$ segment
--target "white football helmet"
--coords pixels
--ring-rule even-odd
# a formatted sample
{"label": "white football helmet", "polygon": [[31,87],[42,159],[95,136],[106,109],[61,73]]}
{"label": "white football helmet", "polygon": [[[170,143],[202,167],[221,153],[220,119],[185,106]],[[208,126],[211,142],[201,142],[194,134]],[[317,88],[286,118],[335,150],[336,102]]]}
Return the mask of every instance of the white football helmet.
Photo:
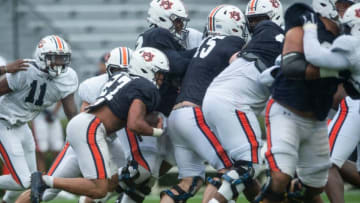
{"label": "white football helmet", "polygon": [[71,48],[69,44],[65,40],[60,37],[56,35],[49,35],[41,39],[37,46],[35,50],[34,56],[37,65],[39,69],[43,71],[48,73],[52,77],[56,77],[63,73],[67,72],[67,68],[71,61]]}
{"label": "white football helmet", "polygon": [[106,70],[110,78],[111,77],[115,74],[115,72],[123,71],[128,72],[128,70],[132,53],[133,52],[130,48],[124,47],[117,47],[113,49],[105,56],[105,62]]}
{"label": "white football helmet", "polygon": [[210,13],[208,17],[207,29],[207,33],[211,35],[230,35],[237,36],[243,38],[246,42],[247,35],[246,20],[244,15],[241,10],[237,7],[232,5],[220,5],[213,9]]}
{"label": "white football helmet", "polygon": [[354,36],[360,37],[360,3],[356,3],[351,6],[346,10],[342,19],[341,20],[342,25],[346,34],[350,34]]}
{"label": "white football helmet", "polygon": [[315,12],[319,13],[321,16],[329,19],[337,23],[338,23],[338,13],[336,9],[335,2],[335,0],[313,0],[312,2],[312,6]]}
{"label": "white football helmet", "polygon": [[157,49],[149,47],[144,47],[134,51],[131,58],[130,63],[129,73],[133,75],[135,75],[143,77],[154,83],[156,86],[156,75],[154,74],[162,72],[164,73],[169,71],[169,62],[167,56],[161,51]]}
{"label": "white football helmet", "polygon": [[188,32],[186,29],[187,23],[189,20],[187,11],[182,1],[180,0],[151,0],[150,7],[148,11],[148,17],[147,19],[152,27],[153,25],[169,30],[173,34],[175,38],[182,46],[186,46],[185,42]]}
{"label": "white football helmet", "polygon": [[[250,0],[247,5],[245,13],[246,17],[249,23],[250,21],[251,23],[251,18],[257,17],[266,16],[272,21],[281,27],[285,26],[284,25],[284,14],[282,5],[280,1],[281,0]],[[253,29],[255,27],[253,27],[249,29]]]}

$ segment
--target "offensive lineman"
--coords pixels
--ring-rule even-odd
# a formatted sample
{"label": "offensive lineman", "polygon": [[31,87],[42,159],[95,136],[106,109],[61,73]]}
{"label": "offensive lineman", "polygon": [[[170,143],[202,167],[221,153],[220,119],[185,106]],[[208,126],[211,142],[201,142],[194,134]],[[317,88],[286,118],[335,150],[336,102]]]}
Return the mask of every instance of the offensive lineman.
{"label": "offensive lineman", "polygon": [[[358,59],[359,53],[357,48],[360,44],[359,36],[360,18],[357,14],[360,10],[360,3],[353,5],[346,10],[341,21],[343,27],[345,27],[345,34],[337,38],[329,49],[321,47],[317,38],[316,25],[309,22],[304,31],[304,49],[306,60],[317,66],[326,67],[332,70],[336,73],[340,70],[349,69],[352,74],[350,78],[350,82],[355,89],[348,84],[344,86],[346,91],[350,96],[358,98],[359,88],[357,81],[359,80],[359,72],[360,64]],[[359,102],[347,96],[339,105],[339,110],[329,126],[329,136],[331,161],[333,165],[329,172],[329,181],[326,187],[326,191],[329,197],[332,202],[344,202],[344,191],[342,179],[339,172],[347,159],[360,142],[358,134],[359,114]],[[359,183],[360,176],[353,173],[351,182],[355,182]],[[317,49],[318,52],[314,52],[313,49]]]}
{"label": "offensive lineman", "polygon": [[337,15],[333,1],[313,0],[313,9],[303,3],[296,3],[289,8],[285,15],[285,23],[286,35],[282,55],[281,68],[273,84],[272,95],[273,99],[269,100],[266,110],[265,123],[266,121],[268,150],[265,155],[271,171],[271,177],[263,189],[259,199],[266,203],[271,202],[280,202],[284,200],[286,187],[296,172],[304,188],[304,202],[321,202],[320,194],[327,181],[327,174],[329,166],[327,130],[325,119],[330,108],[338,85],[342,81],[332,77],[327,70],[322,68],[316,68],[306,61],[303,54],[302,27],[304,20],[312,17],[318,19],[318,36],[322,44],[332,43],[339,31],[336,23]]}
{"label": "offensive lineman", "polygon": [[[208,88],[203,103],[203,110],[206,122],[207,122],[224,147],[224,148],[234,162],[234,167],[222,176],[223,180],[215,196],[210,202],[226,202],[237,197],[237,195],[245,189],[251,190],[247,196],[249,201],[253,201],[256,195],[260,190],[253,180],[259,170],[261,142],[261,132],[257,117],[264,108],[270,94],[268,88],[257,82],[259,74],[274,64],[276,58],[281,52],[284,37],[282,28],[280,26],[283,21],[279,21],[278,16],[282,16],[281,4],[274,6],[267,1],[258,1],[260,8],[266,6],[260,6],[263,4],[267,5],[268,12],[256,14],[252,13],[250,17],[258,19],[257,24],[253,23],[251,30],[253,33],[252,38],[247,45],[237,56],[229,66],[214,79]],[[254,6],[250,0],[248,7]],[[252,10],[250,7],[246,10]]]}
{"label": "offensive lineman", "polygon": [[[185,201],[194,195],[201,185],[204,178],[204,171],[203,166],[197,167],[205,158],[213,168],[219,170],[232,167],[232,162],[213,133],[204,121],[201,110],[202,101],[205,94],[206,89],[214,77],[220,73],[229,63],[230,57],[235,53],[241,50],[245,43],[244,39],[247,34],[245,17],[238,7],[230,5],[220,5],[213,9],[209,14],[207,27],[208,37],[202,41],[202,42],[190,63],[182,83],[181,89],[175,105],[168,119],[168,130],[175,153],[175,157],[179,171],[180,183],[172,188],[161,193],[161,202],[168,202]],[[205,192],[203,201],[207,202],[209,198]]]}

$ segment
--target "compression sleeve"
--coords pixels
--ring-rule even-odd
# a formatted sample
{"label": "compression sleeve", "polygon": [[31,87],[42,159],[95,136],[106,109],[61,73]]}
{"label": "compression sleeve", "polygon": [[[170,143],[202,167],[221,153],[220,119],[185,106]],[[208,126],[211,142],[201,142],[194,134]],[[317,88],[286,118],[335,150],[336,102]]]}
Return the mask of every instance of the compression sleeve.
{"label": "compression sleeve", "polygon": [[317,37],[317,30],[315,29],[304,29],[304,39],[303,37],[304,51],[305,57],[308,62],[315,66],[323,68],[339,70],[343,70],[350,66],[350,62],[348,60],[345,55],[340,52],[333,52],[329,49],[321,46],[321,45]]}

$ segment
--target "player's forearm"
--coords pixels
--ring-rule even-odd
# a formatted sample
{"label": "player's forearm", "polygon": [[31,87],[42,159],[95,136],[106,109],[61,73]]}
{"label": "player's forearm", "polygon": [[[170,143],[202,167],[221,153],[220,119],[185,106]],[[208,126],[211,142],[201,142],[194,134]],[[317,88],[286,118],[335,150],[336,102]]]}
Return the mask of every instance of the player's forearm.
{"label": "player's forearm", "polygon": [[321,45],[317,37],[317,33],[316,30],[308,29],[310,30],[304,30],[304,52],[306,60],[307,61],[313,65],[318,67],[325,68],[329,69],[342,70],[346,69],[350,65],[348,61],[345,56],[341,54],[336,52],[333,52],[329,49],[321,46]]}
{"label": "player's forearm", "polygon": [[128,123],[128,127],[131,131],[137,133],[135,134],[139,134],[147,136],[152,136],[153,134],[153,127],[150,126],[146,121],[142,119],[139,119],[131,123]]}

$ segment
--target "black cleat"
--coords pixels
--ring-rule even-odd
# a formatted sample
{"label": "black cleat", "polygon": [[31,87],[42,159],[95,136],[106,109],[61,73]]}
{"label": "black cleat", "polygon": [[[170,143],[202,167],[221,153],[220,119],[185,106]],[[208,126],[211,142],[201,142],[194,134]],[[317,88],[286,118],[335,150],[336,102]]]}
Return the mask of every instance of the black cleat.
{"label": "black cleat", "polygon": [[42,178],[42,173],[38,171],[31,174],[31,203],[40,203],[41,201],[41,197],[43,193],[48,187],[43,181]]}

